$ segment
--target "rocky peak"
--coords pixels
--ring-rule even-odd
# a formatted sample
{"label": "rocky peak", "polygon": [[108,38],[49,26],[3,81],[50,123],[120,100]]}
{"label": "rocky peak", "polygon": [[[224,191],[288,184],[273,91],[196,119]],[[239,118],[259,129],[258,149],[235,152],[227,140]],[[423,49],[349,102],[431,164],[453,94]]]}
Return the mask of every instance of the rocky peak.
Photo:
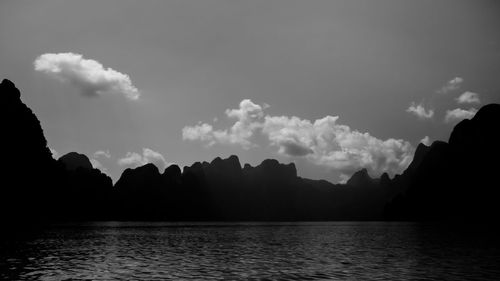
{"label": "rocky peak", "polygon": [[93,168],[91,163],[89,159],[86,155],[75,152],[71,152],[61,156],[58,160],[58,162],[63,163],[67,170],[74,171],[79,168],[82,168],[86,170],[90,170]]}
{"label": "rocky peak", "polygon": [[20,92],[16,87],[14,83],[7,79],[3,79],[1,83],[0,84],[0,88],[2,92],[2,98],[5,98],[9,100],[20,100]]}
{"label": "rocky peak", "polygon": [[276,159],[266,159],[259,166],[255,167],[259,169],[263,172],[273,176],[274,177],[293,178],[297,177],[297,171],[294,163],[284,164],[279,163]]}
{"label": "rocky peak", "polygon": [[360,186],[364,185],[371,184],[373,183],[373,179],[370,177],[366,168],[364,168],[354,173],[351,177],[347,182],[346,184],[348,185],[355,186]]}

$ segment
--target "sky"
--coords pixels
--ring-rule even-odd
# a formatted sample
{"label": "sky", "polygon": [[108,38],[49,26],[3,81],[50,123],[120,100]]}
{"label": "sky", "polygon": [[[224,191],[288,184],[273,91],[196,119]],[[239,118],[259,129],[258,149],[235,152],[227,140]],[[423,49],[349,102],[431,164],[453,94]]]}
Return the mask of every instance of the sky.
{"label": "sky", "polygon": [[152,162],[162,170],[173,162],[181,166],[236,154],[242,163],[256,165],[270,157],[285,163],[295,162],[299,176],[336,182],[344,181],[355,171],[365,167],[373,177],[386,171],[391,175],[401,173],[411,161],[417,144],[447,139],[454,125],[464,118],[471,118],[482,105],[500,101],[500,1],[429,0],[417,1],[396,0],[368,1],[219,0],[139,1],[112,0],[104,1],[4,1],[0,3],[0,79],[11,79],[21,91],[23,100],[39,118],[49,145],[55,157],[74,151],[86,154],[93,164],[117,180],[124,169]]}

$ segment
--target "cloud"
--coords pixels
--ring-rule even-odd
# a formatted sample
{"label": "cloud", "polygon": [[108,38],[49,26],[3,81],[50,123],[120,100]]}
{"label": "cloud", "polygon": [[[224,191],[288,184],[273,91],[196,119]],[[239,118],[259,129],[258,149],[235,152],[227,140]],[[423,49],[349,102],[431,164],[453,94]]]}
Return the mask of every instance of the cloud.
{"label": "cloud", "polygon": [[209,147],[217,143],[228,144],[234,144],[241,145],[245,150],[255,145],[250,140],[256,130],[262,126],[258,120],[264,116],[263,111],[263,107],[254,103],[250,99],[245,99],[240,102],[238,109],[228,109],[224,112],[228,118],[235,119],[237,120],[229,129],[221,130],[214,130],[212,125],[205,123],[200,123],[194,126],[187,126],[183,128],[182,135],[184,140],[199,140],[206,143]]}
{"label": "cloud", "polygon": [[94,168],[98,169],[104,172],[107,172],[107,168],[104,167],[102,163],[97,159],[100,158],[105,158],[110,159],[111,157],[109,150],[103,151],[105,150],[100,150],[93,153],[93,157],[89,159],[93,167]]}
{"label": "cloud", "polygon": [[128,75],[117,71],[111,68],[105,68],[102,64],[95,60],[89,59],[85,59],[82,55],[73,53],[47,53],[39,56],[35,61],[34,66],[36,71],[40,71],[51,75],[64,82],[68,82],[79,89],[81,93],[87,96],[98,96],[107,93],[119,93],[123,94],[128,98],[132,100],[137,100],[140,95],[139,91],[132,83]]}
{"label": "cloud", "polygon": [[406,111],[415,115],[419,118],[422,119],[429,119],[433,117],[434,116],[434,112],[432,109],[426,110],[422,104],[415,104],[413,101],[412,103],[406,110]]}
{"label": "cloud", "polygon": [[480,101],[479,94],[472,92],[466,91],[457,98],[456,101],[461,104],[468,103],[468,104],[475,103],[480,103]]}
{"label": "cloud", "polygon": [[154,164],[162,172],[168,164],[162,154],[159,153],[148,148],[143,148],[142,155],[138,153],[134,152],[127,152],[125,156],[117,161],[118,165],[128,168],[134,168],[150,163]]}
{"label": "cloud", "polygon": [[59,157],[59,153],[54,149],[53,148],[49,148],[50,151],[52,155],[52,158],[57,160]]}
{"label": "cloud", "polygon": [[101,170],[102,172],[106,172],[107,170],[98,160],[94,158],[90,158],[89,160],[91,163],[93,168]]}
{"label": "cloud", "polygon": [[94,158],[104,157],[109,159],[110,157],[111,159],[111,155],[109,151],[110,150],[103,151],[105,150],[100,150],[98,151],[97,151],[93,154]]}
{"label": "cloud", "polygon": [[478,110],[474,108],[469,108],[471,109],[466,110],[459,108],[458,108],[451,110],[447,110],[445,117],[445,122],[447,123],[459,121],[465,119],[471,119],[476,114]]}
{"label": "cloud", "polygon": [[445,94],[452,91],[458,90],[461,86],[461,85],[464,81],[464,79],[460,77],[456,77],[450,80],[438,90],[437,91],[438,93]]}
{"label": "cloud", "polygon": [[[345,174],[351,173],[361,168],[366,168],[375,174],[379,174],[386,171],[391,174],[400,173],[407,167],[412,160],[414,149],[409,142],[399,139],[392,139],[382,140],[372,136],[368,133],[363,133],[338,123],[339,116],[328,116],[312,121],[294,116],[276,116],[264,115],[263,106],[256,105],[250,100],[243,100],[240,104],[238,109],[226,110],[226,115],[237,120],[229,129],[221,130],[214,130],[211,124],[203,123],[191,127],[187,126],[183,130],[183,139],[192,141],[197,140],[209,145],[220,144],[238,144],[245,148],[256,146],[253,140],[253,136],[258,133],[265,137],[271,146],[276,148],[279,154],[292,157],[304,157],[314,164],[333,168]],[[236,141],[230,143],[231,138]]]}
{"label": "cloud", "polygon": [[424,138],[420,140],[420,143],[425,144],[423,145],[429,146],[431,144],[431,140],[430,140],[429,136],[425,136]]}
{"label": "cloud", "polygon": [[279,153],[288,155],[293,156],[303,156],[314,153],[314,151],[308,147],[304,146],[293,141],[288,141],[284,140],[278,145],[280,145],[280,149]]}

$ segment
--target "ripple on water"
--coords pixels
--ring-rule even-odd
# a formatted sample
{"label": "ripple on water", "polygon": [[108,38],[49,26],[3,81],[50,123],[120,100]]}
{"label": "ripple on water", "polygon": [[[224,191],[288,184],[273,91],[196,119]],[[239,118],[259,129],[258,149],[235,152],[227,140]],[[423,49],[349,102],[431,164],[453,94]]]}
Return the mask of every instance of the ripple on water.
{"label": "ripple on water", "polygon": [[480,229],[463,235],[455,228],[404,223],[333,223],[257,224],[185,225],[158,223],[142,224],[102,224],[62,226],[43,230],[2,243],[0,249],[0,279],[15,280],[123,280],[140,279],[145,280],[190,279],[215,280],[226,279],[291,280],[351,280],[368,279],[373,280],[406,279],[499,280],[500,249],[495,235],[489,235]]}

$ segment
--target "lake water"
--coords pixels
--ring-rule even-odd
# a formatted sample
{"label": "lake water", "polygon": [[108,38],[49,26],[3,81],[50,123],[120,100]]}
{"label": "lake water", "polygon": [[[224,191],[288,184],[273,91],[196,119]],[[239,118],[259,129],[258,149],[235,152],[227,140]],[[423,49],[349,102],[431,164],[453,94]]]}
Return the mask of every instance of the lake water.
{"label": "lake water", "polygon": [[217,280],[391,280],[425,279],[436,280],[500,280],[500,246],[498,233],[484,227],[437,225],[410,223],[370,223],[364,222],[290,223],[126,223],[109,222],[66,225],[22,232],[2,238],[0,245],[0,279],[5,280],[178,280],[186,279]]}

